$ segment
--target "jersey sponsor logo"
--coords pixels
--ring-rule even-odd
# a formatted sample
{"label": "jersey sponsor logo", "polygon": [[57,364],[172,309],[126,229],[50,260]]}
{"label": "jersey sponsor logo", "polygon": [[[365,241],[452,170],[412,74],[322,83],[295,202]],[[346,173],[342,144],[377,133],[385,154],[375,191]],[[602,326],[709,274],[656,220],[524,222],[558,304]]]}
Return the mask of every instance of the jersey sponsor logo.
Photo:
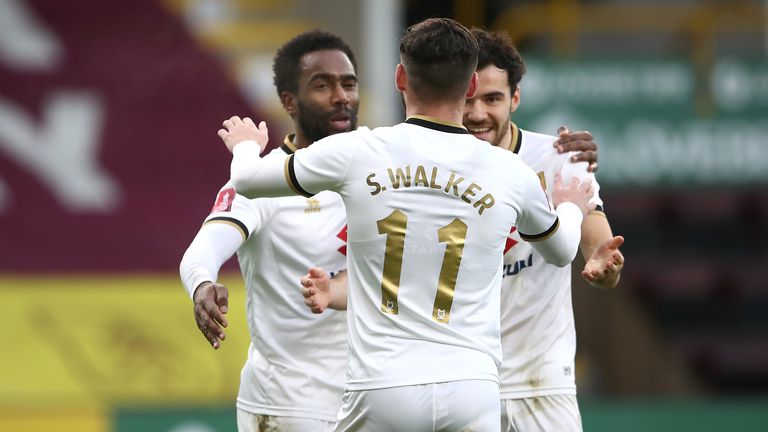
{"label": "jersey sponsor logo", "polygon": [[527,259],[519,260],[513,263],[503,265],[503,271],[502,276],[504,277],[517,275],[521,271],[526,268],[532,267],[532,260],[533,254],[530,254]]}
{"label": "jersey sponsor logo", "polygon": [[308,214],[311,213],[316,213],[321,211],[321,207],[320,202],[318,199],[314,198],[308,198],[307,201],[307,208],[304,209],[304,213]]}
{"label": "jersey sponsor logo", "polygon": [[221,190],[218,194],[214,204],[211,210],[211,213],[223,212],[227,212],[231,211],[232,204],[234,200],[236,193],[234,187],[228,187]]}
{"label": "jersey sponsor logo", "polygon": [[345,225],[342,229],[337,235],[338,238],[342,240],[345,244],[340,247],[337,249],[342,255],[346,256],[347,254],[347,225]]}

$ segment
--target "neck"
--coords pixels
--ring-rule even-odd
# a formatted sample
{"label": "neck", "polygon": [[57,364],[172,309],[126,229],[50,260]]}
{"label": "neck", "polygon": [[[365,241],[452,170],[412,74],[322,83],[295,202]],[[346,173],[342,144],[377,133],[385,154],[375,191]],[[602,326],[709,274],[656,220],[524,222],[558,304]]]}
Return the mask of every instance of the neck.
{"label": "neck", "polygon": [[497,146],[506,150],[512,150],[512,133],[511,122],[508,122],[505,132],[503,134],[502,139]]}
{"label": "neck", "polygon": [[462,122],[464,107],[464,100],[453,102],[449,102],[425,104],[418,101],[410,100],[406,100],[406,107],[405,109],[406,117],[417,115],[432,117],[441,120],[461,124]]}
{"label": "neck", "polygon": [[300,149],[305,148],[312,144],[312,141],[309,140],[295,122],[294,126],[296,131],[293,139],[293,143],[296,149]]}

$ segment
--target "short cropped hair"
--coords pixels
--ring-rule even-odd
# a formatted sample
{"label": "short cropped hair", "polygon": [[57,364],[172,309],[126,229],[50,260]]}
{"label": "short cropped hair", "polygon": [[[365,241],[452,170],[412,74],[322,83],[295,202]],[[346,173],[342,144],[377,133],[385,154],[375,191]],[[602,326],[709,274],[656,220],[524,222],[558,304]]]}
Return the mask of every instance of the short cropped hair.
{"label": "short cropped hair", "polygon": [[321,30],[312,30],[298,35],[283,45],[277,52],[273,63],[274,83],[279,97],[285,91],[293,93],[298,92],[300,72],[299,65],[302,56],[308,53],[321,50],[338,50],[342,52],[348,57],[356,73],[357,69],[356,57],[347,43],[337,35]]}
{"label": "short cropped hair", "polygon": [[477,69],[480,70],[490,65],[493,65],[508,72],[509,86],[513,94],[526,71],[524,62],[520,54],[517,50],[511,38],[506,32],[500,31],[496,31],[492,32],[484,29],[474,28],[470,30],[479,43],[479,55]]}
{"label": "short cropped hair", "polygon": [[431,18],[408,27],[401,39],[400,46],[401,62],[405,68],[410,90],[420,99],[432,101],[444,101],[464,98],[471,78],[476,69],[479,48],[475,38],[468,29],[454,20],[447,18]]}

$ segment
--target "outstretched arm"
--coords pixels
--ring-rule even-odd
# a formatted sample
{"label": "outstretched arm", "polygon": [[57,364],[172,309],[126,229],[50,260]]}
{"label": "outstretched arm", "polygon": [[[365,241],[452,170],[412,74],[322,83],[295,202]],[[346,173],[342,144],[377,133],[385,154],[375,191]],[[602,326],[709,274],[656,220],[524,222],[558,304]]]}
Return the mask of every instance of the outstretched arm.
{"label": "outstretched arm", "polygon": [[591,285],[602,288],[613,288],[618,284],[624,263],[624,257],[619,248],[624,242],[624,238],[620,236],[613,236],[608,220],[602,212],[593,212],[586,217],[582,225],[581,251],[586,263],[582,275]]}
{"label": "outstretched arm", "polygon": [[309,269],[308,274],[301,278],[302,292],[305,299],[305,304],[316,314],[322,313],[328,308],[336,310],[346,310],[347,306],[348,278],[347,271],[343,271],[331,278],[329,274],[322,268],[313,267]]}
{"label": "outstretched arm", "polygon": [[[586,263],[582,275],[591,285],[603,288],[613,288],[618,284],[625,259],[619,248],[624,243],[624,238],[620,236],[613,236],[610,225],[604,213],[592,211],[585,217],[581,227],[581,237],[580,248]],[[559,137],[554,144],[559,153],[577,151],[581,152],[571,157],[571,162],[585,161],[589,163],[587,171],[593,173],[598,170],[597,159],[597,145],[589,132],[584,131],[572,132],[562,125],[558,130]]]}

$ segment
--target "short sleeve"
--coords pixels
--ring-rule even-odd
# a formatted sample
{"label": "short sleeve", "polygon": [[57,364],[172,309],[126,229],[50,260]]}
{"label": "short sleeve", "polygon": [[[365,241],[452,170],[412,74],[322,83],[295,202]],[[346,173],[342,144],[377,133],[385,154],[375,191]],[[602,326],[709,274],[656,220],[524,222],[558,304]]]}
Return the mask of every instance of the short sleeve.
{"label": "short sleeve", "polygon": [[538,177],[532,170],[528,169],[522,177],[524,184],[521,213],[517,223],[517,227],[521,238],[526,241],[536,241],[545,239],[554,233],[558,227],[558,221],[557,214],[552,210],[551,205]]}
{"label": "short sleeve", "polygon": [[234,187],[231,183],[227,183],[218,193],[210,214],[206,218],[204,224],[215,223],[222,223],[231,225],[240,231],[245,241],[253,232],[259,231],[266,221],[268,221],[277,208],[277,200],[269,198],[249,199],[236,193]]}

